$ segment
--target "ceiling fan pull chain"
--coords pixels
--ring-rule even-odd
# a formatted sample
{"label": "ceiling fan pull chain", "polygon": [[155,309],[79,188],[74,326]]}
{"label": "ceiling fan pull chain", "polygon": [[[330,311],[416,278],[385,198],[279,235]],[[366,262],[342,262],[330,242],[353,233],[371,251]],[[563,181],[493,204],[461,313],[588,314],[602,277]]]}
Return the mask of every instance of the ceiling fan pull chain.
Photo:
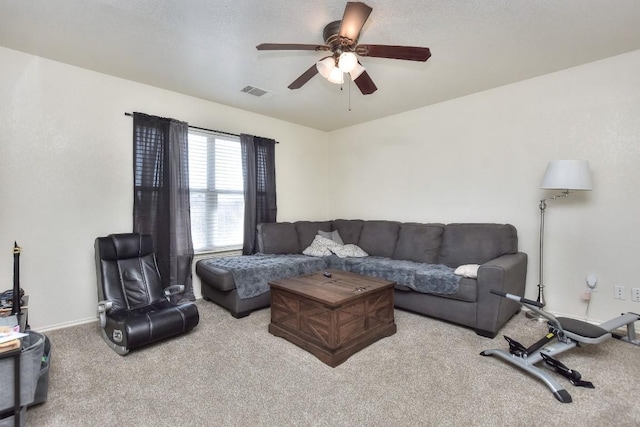
{"label": "ceiling fan pull chain", "polygon": [[348,86],[349,84],[348,97],[348,110],[350,113],[351,109],[351,79],[349,79]]}

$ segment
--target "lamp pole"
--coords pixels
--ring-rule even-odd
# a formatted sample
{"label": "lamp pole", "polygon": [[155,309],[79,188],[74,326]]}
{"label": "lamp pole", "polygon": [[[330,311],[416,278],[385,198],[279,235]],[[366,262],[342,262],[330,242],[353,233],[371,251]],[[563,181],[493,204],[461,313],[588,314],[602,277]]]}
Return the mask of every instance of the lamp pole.
{"label": "lamp pole", "polygon": [[540,303],[544,306],[546,303],[544,297],[543,270],[544,271],[543,264],[544,266],[544,222],[546,206],[546,200],[542,199],[539,204],[540,214],[539,246],[539,274],[538,293],[536,301]]}
{"label": "lamp pole", "polygon": [[[563,197],[568,197],[569,193],[569,190],[563,190],[561,193],[545,199],[540,200],[539,206],[540,214],[539,248],[539,274],[538,293],[536,301],[540,303],[544,306],[546,303],[544,296],[544,281],[543,277],[544,269],[544,225],[546,206],[546,200],[554,200]],[[528,318],[534,319],[540,321],[546,321],[545,318],[532,311],[526,313]]]}

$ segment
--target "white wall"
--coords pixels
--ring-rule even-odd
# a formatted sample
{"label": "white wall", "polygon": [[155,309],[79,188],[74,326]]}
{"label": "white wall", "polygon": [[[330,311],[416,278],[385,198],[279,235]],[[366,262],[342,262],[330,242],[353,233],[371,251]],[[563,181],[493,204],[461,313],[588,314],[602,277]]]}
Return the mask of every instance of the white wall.
{"label": "white wall", "polygon": [[[515,224],[519,233],[520,250],[529,254],[527,296],[535,299],[538,280],[538,259],[539,199],[555,193],[539,190],[547,161],[561,159],[585,159],[591,162],[595,191],[575,193],[568,198],[548,202],[545,227],[545,293],[550,311],[585,318],[588,306],[581,298],[587,274],[594,273],[599,280],[588,311],[589,320],[606,320],[626,311],[640,312],[640,302],[630,302],[630,287],[640,287],[636,268],[640,254],[640,190],[640,50],[594,63],[337,131],[330,134],[330,217],[337,217],[429,222],[505,222]],[[626,301],[613,300],[613,284],[626,285]]]}
{"label": "white wall", "polygon": [[[196,126],[236,133],[242,132],[276,139],[276,173],[278,190],[279,220],[310,219],[325,219],[327,215],[326,133],[171,92],[93,72],[0,47],[0,291],[12,287],[12,250],[14,239],[24,249],[21,258],[21,285],[30,295],[29,321],[35,330],[95,318],[97,298],[93,244],[95,237],[117,232],[131,232],[133,199],[132,182],[132,119],[123,113],[137,111],[184,120]],[[194,276],[194,292],[200,293],[198,280]],[[308,179],[299,179],[302,169]]]}

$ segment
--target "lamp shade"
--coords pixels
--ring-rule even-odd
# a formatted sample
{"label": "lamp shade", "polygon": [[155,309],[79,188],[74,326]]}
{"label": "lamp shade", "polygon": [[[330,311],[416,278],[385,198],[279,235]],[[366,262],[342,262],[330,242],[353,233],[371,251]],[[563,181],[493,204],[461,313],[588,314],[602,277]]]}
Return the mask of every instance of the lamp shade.
{"label": "lamp shade", "polygon": [[332,69],[335,68],[335,61],[333,57],[327,57],[317,62],[316,65],[318,71],[324,78],[328,78]]}
{"label": "lamp shade", "polygon": [[592,190],[593,187],[590,170],[588,161],[578,160],[558,160],[549,162],[545,173],[541,187],[543,189],[572,190]]}
{"label": "lamp shade", "polygon": [[345,73],[349,73],[354,70],[358,62],[357,58],[355,54],[351,52],[345,52],[340,55],[338,62],[338,67]]}
{"label": "lamp shade", "polygon": [[343,84],[344,80],[343,73],[340,68],[336,67],[334,67],[330,72],[328,77],[327,78],[328,81],[335,84]]}

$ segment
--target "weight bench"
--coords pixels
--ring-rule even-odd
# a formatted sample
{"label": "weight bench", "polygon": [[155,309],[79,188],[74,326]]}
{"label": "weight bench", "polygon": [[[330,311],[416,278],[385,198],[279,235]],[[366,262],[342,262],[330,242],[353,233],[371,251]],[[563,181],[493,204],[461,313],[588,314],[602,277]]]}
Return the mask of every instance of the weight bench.
{"label": "weight bench", "polygon": [[[504,336],[509,344],[509,350],[495,349],[481,351],[480,356],[495,356],[529,373],[544,382],[551,390],[555,398],[563,403],[571,403],[572,399],[569,393],[563,388],[546,372],[534,365],[540,362],[544,362],[544,366],[555,371],[570,380],[573,385],[590,388],[594,388],[592,383],[581,379],[580,373],[567,367],[553,357],[582,344],[598,344],[614,336],[611,332],[626,325],[627,331],[627,336],[615,337],[633,344],[640,346],[640,341],[636,337],[634,323],[640,320],[640,315],[629,312],[599,325],[595,325],[575,319],[554,316],[542,310],[543,305],[535,301],[529,300],[516,295],[505,293],[501,291],[490,290],[495,294],[517,302],[547,319],[549,328],[549,333],[528,348],[508,337]],[[556,341],[551,345],[552,340]]]}

